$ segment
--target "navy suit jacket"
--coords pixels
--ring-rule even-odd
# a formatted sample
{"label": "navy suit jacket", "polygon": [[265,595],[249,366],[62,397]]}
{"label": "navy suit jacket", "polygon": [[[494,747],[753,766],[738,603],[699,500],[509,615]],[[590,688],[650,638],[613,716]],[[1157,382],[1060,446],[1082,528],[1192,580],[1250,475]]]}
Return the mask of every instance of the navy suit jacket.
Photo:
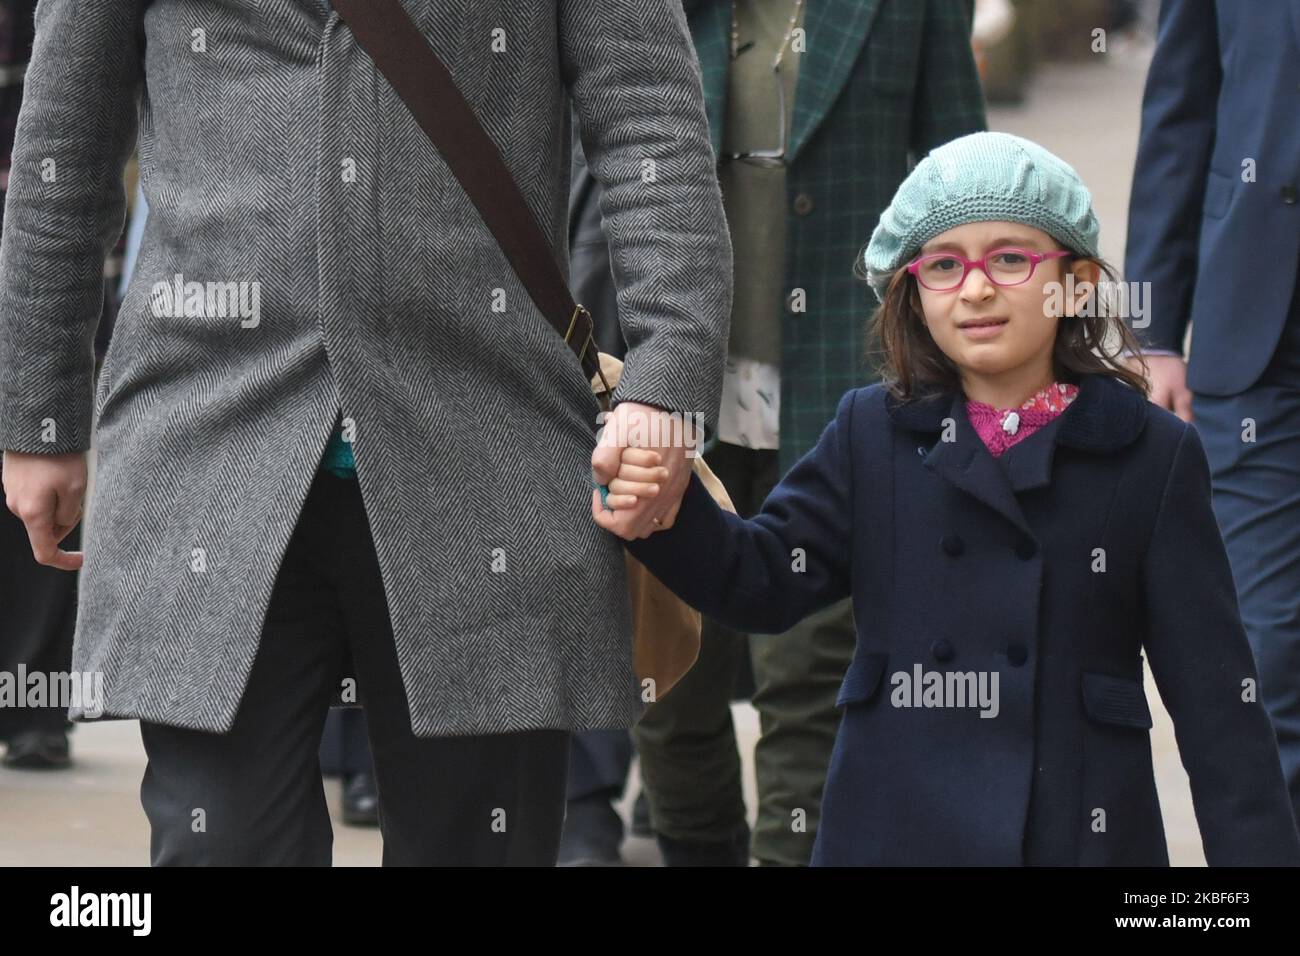
{"label": "navy suit jacket", "polygon": [[1150,282],[1150,327],[1136,330],[1146,346],[1180,352],[1189,321],[1194,329],[1188,383],[1193,391],[1213,395],[1237,394],[1257,382],[1277,347],[1296,285],[1300,253],[1300,0],[1163,0],[1157,46],[1147,80],[1129,216],[1126,279]]}
{"label": "navy suit jacket", "polygon": [[[1269,717],[1247,691],[1256,677],[1223,545],[1211,510],[1208,466],[1196,431],[1109,376],[1085,376],[1077,399],[1051,423],[994,459],[973,429],[959,392],[899,405],[878,384],[849,391],[815,447],[795,465],[749,521],[723,511],[693,476],[674,525],[627,548],[672,590],[710,617],[737,630],[781,633],[812,612],[851,593],[858,631],[856,652],[837,701],[844,711],[826,783],[813,863],[891,865],[1165,865],[1168,860],[1152,765],[1142,659],[1144,649],[1174,725],[1210,864],[1300,863],[1300,845]],[[918,669],[955,682],[966,674],[997,681],[997,708],[908,706],[901,687]]]}

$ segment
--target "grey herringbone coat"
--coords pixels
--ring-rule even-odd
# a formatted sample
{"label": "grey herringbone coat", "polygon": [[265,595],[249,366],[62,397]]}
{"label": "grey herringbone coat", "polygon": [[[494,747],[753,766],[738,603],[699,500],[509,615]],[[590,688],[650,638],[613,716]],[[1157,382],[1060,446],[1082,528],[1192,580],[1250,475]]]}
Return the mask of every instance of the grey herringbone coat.
{"label": "grey herringbone coat", "polygon": [[[97,478],[87,526],[73,669],[103,672],[107,714],[217,731],[230,728],[255,654],[276,571],[337,414],[353,421],[359,482],[373,530],[414,730],[420,736],[628,726],[643,710],[631,663],[631,629],[621,544],[590,521],[590,455],[598,406],[574,356],[532,305],[460,187],[345,25],[317,0],[43,0],[16,140],[0,257],[0,448],[64,453],[97,445]],[[716,418],[730,304],[730,249],[705,118],[698,65],[678,0],[405,0],[405,6],[452,72],[512,170],[564,266],[572,95],[589,161],[603,182],[625,333],[632,346],[616,396]],[[102,258],[122,225],[121,169],[138,135],[142,177],[151,215],[99,384],[92,383],[91,338],[100,307]],[[171,309],[155,284],[174,285],[180,282],[237,283],[247,309],[234,314],[210,299]]]}

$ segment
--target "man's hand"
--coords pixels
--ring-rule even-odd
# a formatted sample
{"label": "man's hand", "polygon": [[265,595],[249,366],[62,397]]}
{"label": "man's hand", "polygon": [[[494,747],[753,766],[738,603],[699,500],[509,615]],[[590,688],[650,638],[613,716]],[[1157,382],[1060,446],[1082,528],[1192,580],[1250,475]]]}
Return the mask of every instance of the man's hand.
{"label": "man's hand", "polygon": [[[1193,417],[1192,408],[1193,393],[1186,386],[1186,363],[1181,356],[1153,355],[1144,355],[1151,386],[1150,400],[1160,407],[1173,412],[1184,421],[1190,423]],[[1131,367],[1140,372],[1140,365],[1135,358],[1131,363]]]}
{"label": "man's hand", "polygon": [[85,451],[52,455],[21,453],[7,450],[3,454],[3,483],[6,505],[25,525],[36,561],[41,564],[69,571],[79,570],[83,562],[83,553],[63,551],[57,546],[81,520],[83,500],[87,485],[87,457]]}
{"label": "man's hand", "polygon": [[[633,507],[631,501],[620,501],[618,510],[605,513],[612,518],[601,525],[626,540],[648,537],[655,532],[672,526],[690,478],[692,462],[686,455],[687,449],[695,447],[697,437],[689,417],[679,418],[651,406],[630,402],[621,402],[607,415],[592,457],[593,475],[597,483],[606,485],[619,476],[622,465],[622,450],[626,447],[648,448],[658,453],[662,469],[646,469],[647,473],[638,477],[639,481],[654,481],[658,486],[658,494],[639,498]],[[593,512],[602,508],[599,490],[593,490]],[[617,493],[617,487],[611,487],[611,493]]]}

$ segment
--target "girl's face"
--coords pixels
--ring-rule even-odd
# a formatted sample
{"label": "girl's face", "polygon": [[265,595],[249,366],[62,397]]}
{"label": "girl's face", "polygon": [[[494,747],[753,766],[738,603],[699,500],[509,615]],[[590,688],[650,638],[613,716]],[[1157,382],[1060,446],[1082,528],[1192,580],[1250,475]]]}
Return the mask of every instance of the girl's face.
{"label": "girl's face", "polygon": [[[1053,298],[1049,284],[1063,282],[1069,259],[1039,261],[1027,281],[1017,285],[996,285],[979,266],[971,267],[962,283],[950,291],[934,291],[917,283],[926,325],[935,343],[958,369],[964,380],[972,378],[1025,377],[1049,381],[1052,373],[1052,355],[1059,319],[1049,307],[1049,303],[1063,301],[1065,288]],[[950,252],[978,261],[992,251],[1012,247],[1036,253],[1060,252],[1061,247],[1050,235],[1038,229],[1011,221],[969,223],[943,232],[924,245],[917,257]],[[988,264],[999,281],[1016,278],[1017,271],[1028,266],[1023,257],[1006,254],[993,258]],[[932,285],[941,284],[944,271],[961,276],[961,262],[949,260],[930,264],[926,272]],[[1096,266],[1090,262],[1078,262],[1076,281],[1089,277]]]}

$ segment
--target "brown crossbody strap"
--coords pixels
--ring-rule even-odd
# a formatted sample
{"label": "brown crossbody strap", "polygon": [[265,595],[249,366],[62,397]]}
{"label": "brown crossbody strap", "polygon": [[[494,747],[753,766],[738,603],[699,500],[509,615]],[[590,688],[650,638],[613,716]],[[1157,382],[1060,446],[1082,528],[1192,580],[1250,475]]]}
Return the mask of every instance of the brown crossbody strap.
{"label": "brown crossbody strap", "polygon": [[[496,147],[456,85],[453,78],[397,0],[332,0],[332,5],[393,88],[439,152],[480,215],[539,311],[564,339],[577,356],[588,381],[601,373],[592,317],[582,305],[576,303],[546,239]],[[609,389],[606,382],[602,405],[607,407]]]}

